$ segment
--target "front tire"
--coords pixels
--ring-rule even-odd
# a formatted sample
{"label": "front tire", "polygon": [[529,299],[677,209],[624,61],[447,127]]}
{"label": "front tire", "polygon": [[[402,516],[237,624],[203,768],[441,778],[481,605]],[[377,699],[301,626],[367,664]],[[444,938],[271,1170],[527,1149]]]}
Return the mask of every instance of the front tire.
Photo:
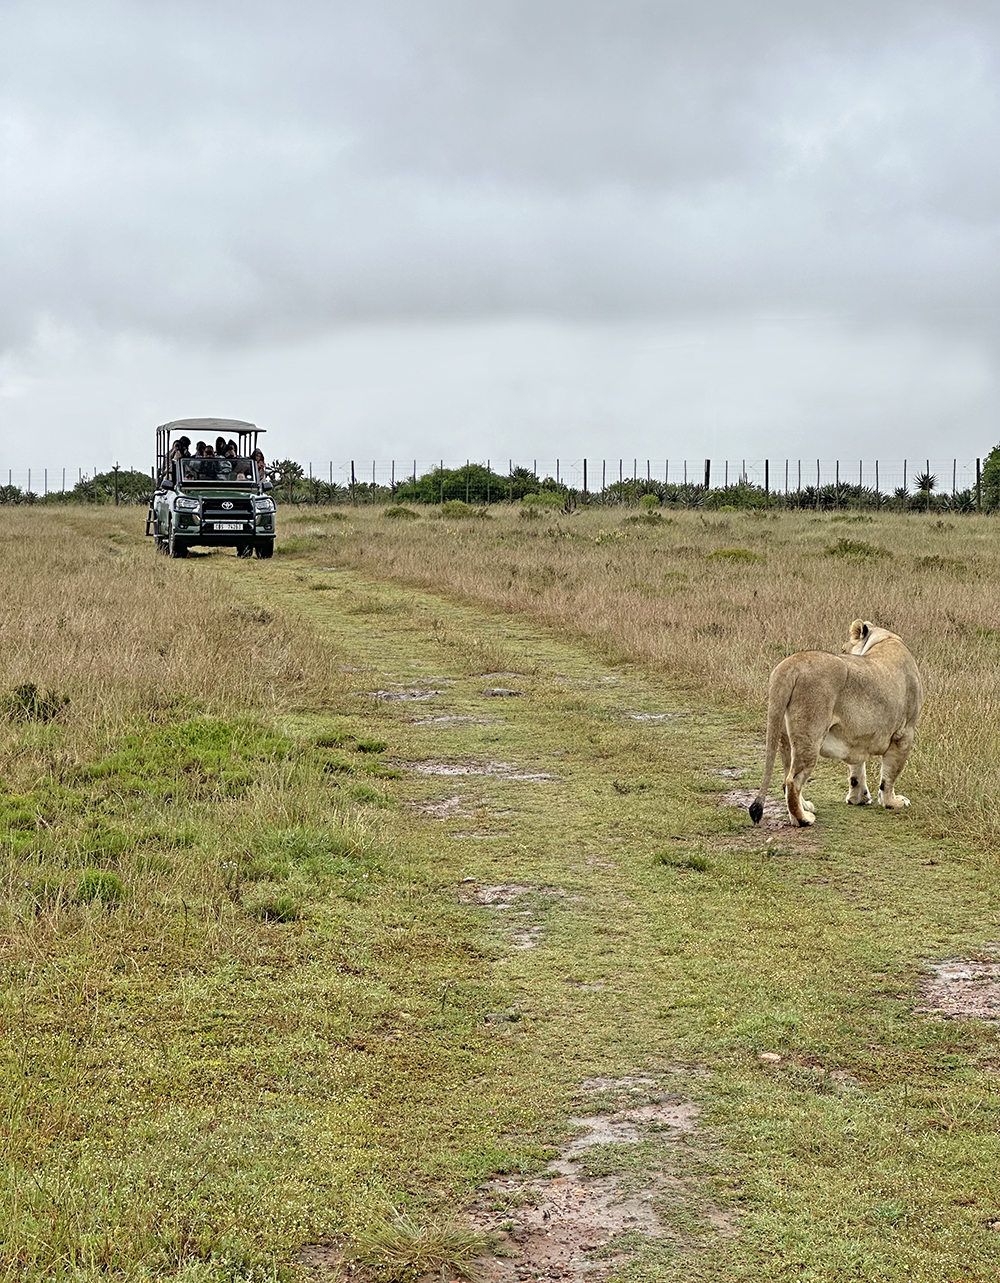
{"label": "front tire", "polygon": [[177,536],[171,521],[168,536],[168,553],[171,558],[183,558],[187,556],[189,544],[181,539]]}
{"label": "front tire", "polygon": [[274,539],[266,539],[257,541],[255,548],[255,552],[258,559],[267,559],[273,557],[274,547]]}
{"label": "front tire", "polygon": [[238,558],[249,558],[253,556],[254,550],[254,545],[249,543],[244,543],[236,546],[236,554]]}

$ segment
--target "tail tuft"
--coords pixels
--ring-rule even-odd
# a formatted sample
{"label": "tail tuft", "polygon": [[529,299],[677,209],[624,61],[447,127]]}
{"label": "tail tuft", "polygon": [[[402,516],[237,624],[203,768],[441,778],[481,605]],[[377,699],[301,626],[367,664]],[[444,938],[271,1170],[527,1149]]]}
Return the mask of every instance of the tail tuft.
{"label": "tail tuft", "polygon": [[754,825],[759,824],[764,814],[764,804],[758,797],[750,804],[749,809],[750,817]]}

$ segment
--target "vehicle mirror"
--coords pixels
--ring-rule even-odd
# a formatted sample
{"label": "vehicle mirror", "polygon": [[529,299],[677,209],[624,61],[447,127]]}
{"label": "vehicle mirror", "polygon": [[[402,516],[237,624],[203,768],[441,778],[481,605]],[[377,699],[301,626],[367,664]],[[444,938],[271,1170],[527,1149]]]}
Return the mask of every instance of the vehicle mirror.
{"label": "vehicle mirror", "polygon": [[262,481],[261,487],[264,492],[270,492],[273,488],[273,483],[270,479],[266,479]]}

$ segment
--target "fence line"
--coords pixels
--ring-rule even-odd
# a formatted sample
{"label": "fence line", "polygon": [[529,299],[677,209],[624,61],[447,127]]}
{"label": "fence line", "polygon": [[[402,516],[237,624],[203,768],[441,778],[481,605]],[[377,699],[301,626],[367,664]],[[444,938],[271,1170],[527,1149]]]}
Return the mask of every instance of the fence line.
{"label": "fence line", "polygon": [[[525,469],[541,483],[549,482],[585,495],[599,495],[625,483],[718,489],[749,485],[773,495],[788,495],[831,487],[854,487],[888,498],[900,492],[930,493],[920,479],[932,478],[932,492],[940,498],[971,492],[980,495],[981,460],[845,460],[641,459],[635,456],[629,459],[583,458],[476,460],[372,460],[370,466],[357,460],[302,465],[303,480],[351,495],[375,498],[379,491],[391,493],[424,477],[465,471],[470,483],[475,469],[484,467],[499,478],[513,477],[517,469]],[[73,490],[114,472],[150,474],[145,470],[116,465],[105,469],[65,468],[0,469],[0,494],[4,487],[40,497]]]}

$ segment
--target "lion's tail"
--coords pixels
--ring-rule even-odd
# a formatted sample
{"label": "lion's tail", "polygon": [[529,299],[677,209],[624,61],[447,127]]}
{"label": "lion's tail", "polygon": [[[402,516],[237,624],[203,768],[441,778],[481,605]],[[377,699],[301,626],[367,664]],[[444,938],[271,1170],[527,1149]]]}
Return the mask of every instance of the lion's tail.
{"label": "lion's tail", "polygon": [[773,670],[769,682],[765,765],[763,781],[755,798],[748,808],[752,822],[756,825],[761,821],[764,811],[764,803],[768,793],[785,716],[795,682],[795,673],[788,671],[782,662]]}

